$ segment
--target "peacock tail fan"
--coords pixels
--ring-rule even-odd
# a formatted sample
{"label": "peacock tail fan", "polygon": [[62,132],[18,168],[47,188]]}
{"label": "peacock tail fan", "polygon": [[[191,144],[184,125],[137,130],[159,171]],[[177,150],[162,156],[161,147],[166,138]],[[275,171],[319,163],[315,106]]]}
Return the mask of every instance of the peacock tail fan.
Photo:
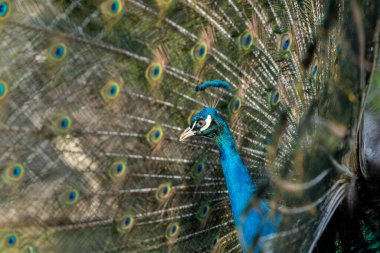
{"label": "peacock tail fan", "polygon": [[[194,138],[180,144],[179,136],[197,112],[205,107],[215,107],[228,124],[235,139],[240,156],[257,187],[246,210],[259,209],[260,200],[267,203],[270,209],[255,226],[261,228],[267,223],[278,223],[276,231],[253,239],[254,243],[243,250],[269,252],[312,252],[330,220],[336,221],[336,228],[342,228],[333,240],[335,249],[346,250],[347,226],[335,219],[334,211],[343,206],[355,182],[368,179],[361,177],[364,162],[362,124],[369,83],[379,82],[378,72],[379,5],[369,0],[300,1],[280,0],[255,1],[135,0],[0,0],[0,252],[240,252],[239,231],[235,227],[218,151],[210,139]],[[357,250],[363,240],[370,249],[379,250],[379,205],[378,195],[372,195],[368,209],[362,210],[358,225],[364,239],[356,241]],[[231,86],[231,90],[209,89],[200,94],[194,91],[195,86],[210,80],[222,80]]]}

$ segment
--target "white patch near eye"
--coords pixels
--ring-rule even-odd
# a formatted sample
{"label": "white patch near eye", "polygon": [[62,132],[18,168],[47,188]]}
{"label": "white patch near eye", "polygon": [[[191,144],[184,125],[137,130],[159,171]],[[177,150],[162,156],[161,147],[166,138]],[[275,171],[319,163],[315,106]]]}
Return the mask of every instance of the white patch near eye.
{"label": "white patch near eye", "polygon": [[203,126],[200,130],[200,131],[204,131],[204,130],[208,129],[212,121],[212,119],[210,115],[208,115],[205,121],[206,122],[205,126]]}
{"label": "white patch near eye", "polygon": [[193,127],[192,125],[191,130],[193,130],[196,124],[196,120],[193,124]]}

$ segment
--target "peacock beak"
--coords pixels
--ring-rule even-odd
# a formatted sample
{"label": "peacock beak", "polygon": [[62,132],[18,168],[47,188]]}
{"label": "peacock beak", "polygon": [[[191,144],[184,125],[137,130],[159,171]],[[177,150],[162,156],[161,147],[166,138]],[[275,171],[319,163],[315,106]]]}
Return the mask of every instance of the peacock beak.
{"label": "peacock beak", "polygon": [[190,137],[195,135],[196,131],[194,131],[189,127],[187,128],[186,128],[184,132],[181,135],[179,139],[181,142]]}

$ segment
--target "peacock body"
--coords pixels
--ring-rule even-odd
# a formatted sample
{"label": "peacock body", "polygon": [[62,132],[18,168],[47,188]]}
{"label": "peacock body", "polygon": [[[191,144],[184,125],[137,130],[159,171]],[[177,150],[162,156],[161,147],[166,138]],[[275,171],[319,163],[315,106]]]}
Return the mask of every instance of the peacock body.
{"label": "peacock body", "polygon": [[0,252],[242,252],[351,252],[380,251],[379,176],[377,137],[379,122],[377,114],[379,73],[378,49],[380,29],[379,6],[370,0],[299,1],[295,0],[233,1],[160,0],[152,1],[128,0],[0,0]]}

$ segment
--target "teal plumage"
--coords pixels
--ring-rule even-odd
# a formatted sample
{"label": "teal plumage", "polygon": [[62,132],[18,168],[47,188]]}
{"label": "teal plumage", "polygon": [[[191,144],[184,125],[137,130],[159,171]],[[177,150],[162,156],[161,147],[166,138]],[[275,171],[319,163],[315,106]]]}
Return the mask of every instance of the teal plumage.
{"label": "teal plumage", "polygon": [[[363,139],[363,117],[370,85],[376,88],[378,68],[379,5],[366,0],[303,1],[273,0],[268,1],[118,0],[0,0],[0,252],[234,252],[247,251],[280,252],[345,251],[361,249],[378,250],[378,197],[376,166],[366,165],[371,150]],[[225,134],[216,141],[196,136],[180,143],[179,138],[185,128],[197,122],[204,111],[219,118]],[[211,89],[195,92],[194,87],[213,80],[220,80],[232,89]],[[238,183],[246,190],[243,195],[235,194],[234,187]],[[346,223],[341,212],[355,221]],[[236,179],[232,168],[239,167]],[[331,243],[319,244],[319,238]],[[348,235],[348,227],[356,231]],[[376,104],[376,97],[369,102]]]}
{"label": "teal plumage", "polygon": [[[257,238],[272,234],[274,234],[278,225],[280,218],[279,214],[275,215],[276,217],[272,219],[265,218],[270,211],[268,206],[264,201],[260,200],[257,207],[247,212],[245,211],[249,205],[251,199],[255,196],[256,186],[252,179],[250,174],[237,151],[236,144],[227,124],[218,114],[215,108],[205,108],[196,114],[191,120],[190,127],[185,130],[179,139],[182,141],[192,136],[201,136],[213,139],[217,146],[220,154],[221,166],[222,166],[230,201],[235,224],[238,231],[241,245],[244,251],[252,251],[252,246]],[[230,92],[231,88],[228,83],[218,80],[214,80],[195,87],[195,91],[200,91],[205,90],[210,87],[222,88]],[[254,252],[260,252],[261,250],[259,246],[254,248]]]}
{"label": "teal plumage", "polygon": [[[232,212],[236,226],[241,235],[239,236],[242,247],[245,251],[249,251],[250,247],[257,238],[274,233],[280,218],[274,219],[265,218],[269,211],[269,207],[265,202],[261,201],[255,209],[251,210],[245,214],[245,210],[249,204],[252,197],[255,196],[256,186],[251,177],[249,172],[239,156],[235,142],[227,125],[217,113],[215,108],[205,108],[194,116],[192,124],[194,127],[184,132],[187,139],[191,130],[197,135],[204,136],[214,139],[219,149],[221,163],[225,179],[231,205]],[[205,125],[206,129],[202,130],[202,126],[197,128],[197,124],[204,121],[209,115],[212,121],[211,126]],[[261,248],[257,247],[254,252],[259,252]]]}

